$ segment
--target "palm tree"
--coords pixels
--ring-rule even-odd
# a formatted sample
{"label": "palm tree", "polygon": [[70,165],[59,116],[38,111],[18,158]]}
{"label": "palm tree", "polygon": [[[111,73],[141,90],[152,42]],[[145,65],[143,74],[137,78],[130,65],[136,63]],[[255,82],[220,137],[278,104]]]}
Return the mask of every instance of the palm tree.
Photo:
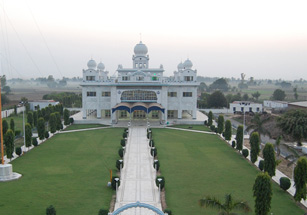
{"label": "palm tree", "polygon": [[265,129],[263,125],[270,120],[270,117],[269,117],[262,119],[258,113],[256,113],[251,121],[251,125],[249,125],[246,129],[246,131],[252,130],[252,132],[250,133],[257,132],[258,132],[260,137],[260,142],[261,140],[261,134],[271,136],[271,133],[266,129]]}
{"label": "palm tree", "polygon": [[275,144],[277,157],[279,157],[281,152],[280,148],[280,144],[281,142],[282,136],[279,136],[276,140],[274,146]]}
{"label": "palm tree", "polygon": [[246,212],[252,211],[247,202],[241,201],[234,201],[232,198],[231,194],[226,194],[225,197],[225,202],[223,205],[220,201],[214,197],[207,196],[199,200],[199,205],[202,207],[208,207],[212,208],[217,209],[220,211],[219,215],[235,215],[237,214],[230,211],[235,210],[240,210]]}
{"label": "palm tree", "polygon": [[293,165],[292,174],[292,179],[294,179],[294,174],[293,176],[295,165],[296,167],[296,162],[297,162],[301,155],[293,148],[290,146],[286,144],[283,144],[283,146],[287,147],[288,150],[291,151],[292,154],[289,155],[284,158],[290,161],[287,165],[287,167],[291,167],[289,166]]}

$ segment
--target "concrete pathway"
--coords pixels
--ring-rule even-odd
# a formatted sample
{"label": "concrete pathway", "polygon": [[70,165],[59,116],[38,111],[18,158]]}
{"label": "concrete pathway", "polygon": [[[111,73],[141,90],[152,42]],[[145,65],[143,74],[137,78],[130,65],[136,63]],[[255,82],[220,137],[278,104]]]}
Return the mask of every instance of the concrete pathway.
{"label": "concrete pathway", "polygon": [[[137,202],[137,201],[155,206],[161,210],[161,205],[159,197],[159,191],[155,183],[156,173],[155,169],[153,167],[153,158],[150,154],[149,149],[149,142],[147,139],[147,134],[146,127],[133,127],[129,129],[129,136],[127,142],[126,148],[126,152],[124,156],[124,167],[121,172],[120,186],[118,189],[117,197],[117,201],[115,205],[115,210],[127,204]],[[152,215],[157,214],[152,211],[148,209],[142,208],[131,208],[121,213],[121,215]]]}

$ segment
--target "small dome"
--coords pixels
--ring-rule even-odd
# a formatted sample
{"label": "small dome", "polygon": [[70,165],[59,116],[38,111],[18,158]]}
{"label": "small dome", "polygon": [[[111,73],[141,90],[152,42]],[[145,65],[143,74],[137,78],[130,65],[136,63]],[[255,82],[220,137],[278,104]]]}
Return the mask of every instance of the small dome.
{"label": "small dome", "polygon": [[97,69],[102,70],[106,69],[105,68],[105,65],[101,62],[100,62],[97,67]]}
{"label": "small dome", "polygon": [[96,64],[95,60],[92,59],[88,61],[87,65],[89,69],[96,69],[97,64]]}
{"label": "small dome", "polygon": [[191,69],[193,65],[191,61],[188,59],[183,63],[184,68],[187,69]]}
{"label": "small dome", "polygon": [[185,67],[184,66],[182,62],[180,62],[177,67],[179,69],[177,70],[181,70]]}
{"label": "small dome", "polygon": [[146,45],[142,43],[142,42],[141,40],[139,44],[138,44],[134,47],[134,51],[135,55],[139,56],[140,55],[146,55],[148,53],[148,49]]}

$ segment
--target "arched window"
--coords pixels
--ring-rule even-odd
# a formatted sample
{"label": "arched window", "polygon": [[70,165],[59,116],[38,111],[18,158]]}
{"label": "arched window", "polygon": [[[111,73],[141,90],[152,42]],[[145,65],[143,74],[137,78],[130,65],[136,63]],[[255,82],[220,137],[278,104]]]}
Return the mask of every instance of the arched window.
{"label": "arched window", "polygon": [[122,93],[121,98],[122,101],[155,101],[157,100],[157,96],[155,92],[151,91],[137,90],[132,90],[130,91],[126,91]]}

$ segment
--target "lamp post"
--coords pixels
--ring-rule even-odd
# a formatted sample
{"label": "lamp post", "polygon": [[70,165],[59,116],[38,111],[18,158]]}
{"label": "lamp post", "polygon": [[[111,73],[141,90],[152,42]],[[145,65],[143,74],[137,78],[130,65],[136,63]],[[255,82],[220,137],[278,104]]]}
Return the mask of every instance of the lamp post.
{"label": "lamp post", "polygon": [[116,183],[116,202],[118,202],[118,184],[119,178],[116,178],[114,179]]}
{"label": "lamp post", "polygon": [[161,194],[161,184],[162,178],[158,178],[157,181],[158,179],[159,187],[159,197],[158,201],[160,202],[161,200],[161,196],[160,198]]}
{"label": "lamp post", "polygon": [[23,129],[24,143],[24,148],[26,151],[26,147],[25,134],[25,122],[24,118],[25,104],[22,100],[20,103],[22,104],[23,112]]}

